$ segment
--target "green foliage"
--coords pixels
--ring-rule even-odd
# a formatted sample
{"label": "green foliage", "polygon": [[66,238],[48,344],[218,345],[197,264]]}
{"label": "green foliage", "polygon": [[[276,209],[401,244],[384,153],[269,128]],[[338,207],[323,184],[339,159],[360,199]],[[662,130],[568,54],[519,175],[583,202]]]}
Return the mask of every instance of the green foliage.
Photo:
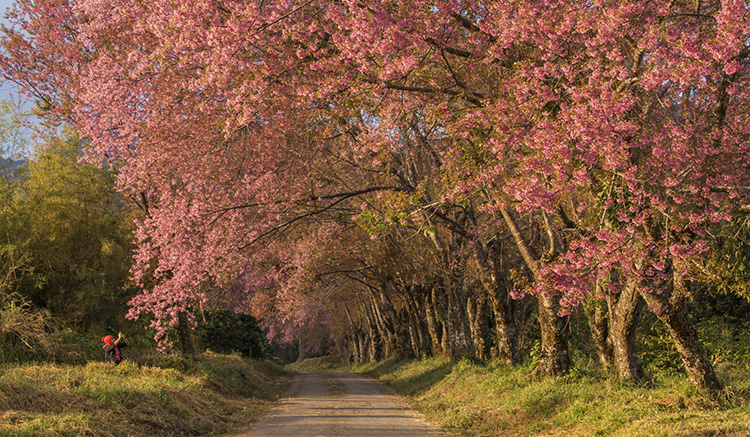
{"label": "green foliage", "polygon": [[0,250],[0,362],[18,362],[41,359],[49,352],[51,344],[46,333],[53,328],[53,320],[47,310],[35,308],[30,303],[23,295],[14,291],[19,281],[19,277],[28,272],[27,263],[25,257],[17,257],[13,245],[1,245]]}
{"label": "green foliage", "polygon": [[697,268],[695,274],[704,282],[711,285],[719,294],[733,294],[750,300],[750,228],[746,217],[738,217],[714,231],[720,235],[715,240],[713,249],[709,253],[702,268]]}
{"label": "green foliage", "polygon": [[28,115],[18,111],[11,101],[5,100],[0,100],[0,154],[10,160],[18,158],[29,147],[29,140],[27,131],[24,127],[24,118]]}
{"label": "green foliage", "polygon": [[750,312],[750,301],[746,298],[735,294],[705,293],[696,294],[693,299],[691,312],[695,315],[695,325],[701,339],[714,365],[722,365],[739,366],[746,369],[750,369],[750,322],[747,317]]}
{"label": "green foliage", "polygon": [[65,138],[56,138],[43,145],[38,145],[35,158],[27,163],[23,171],[0,180],[0,196],[3,203],[0,212],[0,244],[4,243],[11,247],[18,258],[24,260],[25,271],[16,276],[15,290],[26,298],[33,307],[46,309],[64,325],[89,333],[98,333],[111,324],[124,324],[125,305],[132,292],[126,286],[130,261],[130,225],[125,213],[123,199],[115,193],[113,173],[79,161],[84,142],[71,135]]}
{"label": "green foliage", "polygon": [[67,328],[50,333],[48,337],[51,344],[49,360],[59,363],[78,364],[84,364],[90,361],[101,361],[103,357],[102,347],[102,343],[95,339],[87,337],[82,334]]}
{"label": "green foliage", "polygon": [[[132,323],[125,321],[126,303],[132,293],[126,286],[130,261],[130,221],[122,198],[115,193],[113,172],[79,161],[85,143],[72,134],[37,145],[34,159],[25,161],[24,165],[5,168],[0,171],[0,308],[2,315],[0,334],[3,340],[0,353],[0,361],[22,362],[44,360],[81,363],[91,359],[101,359],[99,348],[70,337],[72,330],[56,334],[51,325],[53,319],[57,326],[73,328],[97,341],[109,326],[117,326],[124,331],[132,331]],[[11,143],[23,140],[16,116],[8,113],[8,106],[0,105],[0,139],[6,152]]]}
{"label": "green foliage", "polygon": [[[750,370],[750,344],[747,340],[750,336],[750,323],[747,319],[747,315],[750,311],[750,301],[735,294],[727,294],[703,292],[696,292],[689,302],[692,320],[701,341],[710,359],[715,366],[736,366]],[[684,367],[667,327],[651,312],[646,311],[639,324],[637,335],[637,352],[647,372],[653,374],[668,372],[677,373],[684,371]]]}
{"label": "green foliage", "polygon": [[637,351],[646,371],[651,374],[662,372],[682,372],[684,367],[667,327],[657,319],[653,313],[649,312],[645,312],[641,321],[638,326],[637,339]]}
{"label": "green foliage", "polygon": [[25,196],[20,202],[22,213],[26,215],[30,251],[45,279],[44,287],[31,294],[37,304],[48,308],[55,314],[65,314],[66,321],[75,326],[100,325],[106,323],[113,313],[109,306],[122,312],[123,297],[122,290],[127,278],[129,249],[128,234],[120,213],[121,201],[115,193],[111,173],[79,162],[82,144],[75,139],[52,141],[29,166],[29,178],[24,187]]}
{"label": "green foliage", "polygon": [[357,217],[357,223],[372,236],[379,236],[387,234],[389,232],[390,228],[384,219],[380,216],[368,211],[360,213]]}
{"label": "green foliage", "polygon": [[730,325],[725,318],[718,315],[701,321],[696,327],[702,342],[714,365],[725,363],[733,363],[750,369],[750,345],[745,341],[750,333],[750,321],[736,327]]}
{"label": "green foliage", "polygon": [[487,166],[492,160],[496,158],[489,150],[485,143],[488,137],[487,133],[476,130],[471,139],[458,139],[454,140],[454,146],[460,153],[458,159],[466,166],[470,168],[482,168]]}
{"label": "green foliage", "polygon": [[207,313],[205,322],[200,323],[195,331],[197,344],[199,348],[219,353],[228,353],[237,352],[247,357],[260,358],[270,358],[272,354],[270,345],[265,335],[259,326],[258,322],[252,315],[236,313],[226,310],[215,310]]}

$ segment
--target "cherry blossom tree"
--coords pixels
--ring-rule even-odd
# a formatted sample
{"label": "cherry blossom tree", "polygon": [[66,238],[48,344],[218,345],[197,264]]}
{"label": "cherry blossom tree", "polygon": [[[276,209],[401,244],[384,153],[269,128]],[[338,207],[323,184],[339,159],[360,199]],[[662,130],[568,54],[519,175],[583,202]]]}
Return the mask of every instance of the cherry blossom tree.
{"label": "cherry blossom tree", "polygon": [[[310,217],[332,212],[375,193],[408,193],[409,224],[425,231],[440,257],[450,318],[451,352],[470,348],[461,278],[452,276],[457,253],[447,240],[474,248],[486,289],[494,289],[490,225],[461,229],[467,216],[445,214],[467,200],[490,223],[502,223],[512,239],[529,281],[526,291],[537,296],[543,343],[539,372],[564,374],[569,364],[563,317],[591,294],[607,299],[616,338],[615,367],[624,378],[638,378],[631,340],[641,297],[669,328],[692,382],[715,391],[720,385],[685,311],[695,261],[709,249],[712,228],[735,218],[748,202],[748,4],[742,0],[609,2],[603,1],[341,1],[234,1],[154,2],[82,0],[20,0],[11,16],[18,28],[5,30],[2,72],[42,100],[49,113],[69,120],[92,141],[91,160],[106,159],[119,170],[119,188],[142,204],[135,279],[151,281],[143,295],[133,300],[132,317],[151,312],[160,333],[204,297],[191,292],[206,280],[229,282],[241,275],[252,277],[255,247]],[[409,141],[421,144],[442,162],[415,185],[408,172]],[[275,256],[301,273],[300,259]],[[258,285],[293,283],[257,276]]]}

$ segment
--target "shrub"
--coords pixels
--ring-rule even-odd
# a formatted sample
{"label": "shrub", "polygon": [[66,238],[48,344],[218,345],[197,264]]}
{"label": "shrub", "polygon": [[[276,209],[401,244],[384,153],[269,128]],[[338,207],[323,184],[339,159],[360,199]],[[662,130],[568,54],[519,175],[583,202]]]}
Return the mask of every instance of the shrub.
{"label": "shrub", "polygon": [[48,311],[34,308],[18,293],[0,293],[0,361],[7,362],[12,362],[32,361],[42,359],[50,353],[52,344],[48,335],[53,327],[53,320]]}
{"label": "shrub", "polygon": [[656,318],[654,314],[650,312],[645,312],[638,327],[637,342],[637,349],[645,369],[648,373],[653,374],[664,372],[669,373],[678,373],[684,371],[684,367],[675,345],[666,326]]}
{"label": "shrub", "polygon": [[195,333],[198,350],[209,350],[219,353],[227,353],[238,352],[244,356],[256,358],[268,358],[272,355],[269,343],[265,335],[259,326],[258,321],[250,315],[240,314],[225,310],[217,310],[207,314],[206,321],[198,326]]}
{"label": "shrub", "polygon": [[62,330],[51,333],[49,337],[52,344],[50,348],[50,359],[58,363],[79,364],[83,364],[89,361],[99,361],[103,359],[103,353],[101,348],[101,344],[82,334],[67,328]]}

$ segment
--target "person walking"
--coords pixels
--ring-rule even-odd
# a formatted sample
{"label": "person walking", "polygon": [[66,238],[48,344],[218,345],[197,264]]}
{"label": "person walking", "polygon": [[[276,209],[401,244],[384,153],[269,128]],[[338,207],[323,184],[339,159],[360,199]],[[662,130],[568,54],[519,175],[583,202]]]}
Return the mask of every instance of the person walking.
{"label": "person walking", "polygon": [[103,347],[105,353],[105,357],[104,361],[108,363],[113,363],[116,365],[120,363],[123,358],[121,353],[121,349],[129,345],[129,341],[122,332],[119,332],[116,341],[112,335],[108,335],[102,338],[102,340],[105,344]]}

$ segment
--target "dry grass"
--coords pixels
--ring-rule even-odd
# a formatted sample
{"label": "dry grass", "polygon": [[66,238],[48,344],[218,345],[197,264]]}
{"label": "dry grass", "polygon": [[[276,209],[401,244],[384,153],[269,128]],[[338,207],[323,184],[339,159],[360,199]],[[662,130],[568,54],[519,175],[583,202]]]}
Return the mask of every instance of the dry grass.
{"label": "dry grass", "polygon": [[40,350],[45,353],[50,351],[52,345],[48,338],[48,333],[53,326],[53,320],[48,311],[33,308],[20,294],[13,292],[0,292],[0,343],[15,349],[27,347],[29,351]]}
{"label": "dry grass", "polygon": [[19,349],[26,348],[26,351],[38,352],[40,349],[44,352],[50,351],[51,343],[47,338],[47,334],[53,326],[53,320],[48,311],[35,308],[29,303],[25,297],[15,291],[20,277],[29,273],[26,256],[18,256],[15,246],[3,243],[0,247],[0,360],[18,357],[4,356],[15,354]]}
{"label": "dry grass", "polygon": [[290,375],[279,367],[269,363],[243,359],[239,357],[210,354],[188,361],[185,369],[142,365],[127,360],[117,367],[97,362],[84,365],[45,365],[5,366],[0,369],[0,435],[55,435],[66,436],[91,435],[114,436],[205,435],[224,433],[256,420],[288,387]]}

